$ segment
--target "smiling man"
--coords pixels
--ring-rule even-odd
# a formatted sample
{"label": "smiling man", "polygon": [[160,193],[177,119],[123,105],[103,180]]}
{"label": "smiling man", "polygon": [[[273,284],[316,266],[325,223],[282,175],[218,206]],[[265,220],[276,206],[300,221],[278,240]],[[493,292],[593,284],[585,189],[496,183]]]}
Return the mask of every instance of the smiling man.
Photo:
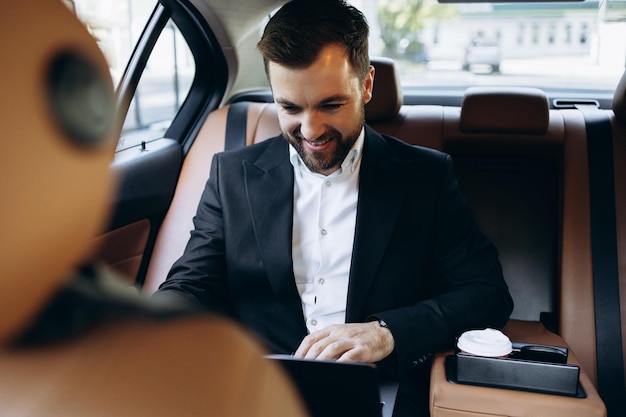
{"label": "smiling man", "polygon": [[210,177],[198,208],[188,245],[157,294],[173,294],[233,317],[258,335],[274,353],[292,353],[303,358],[374,362],[385,376],[400,380],[395,416],[427,415],[429,358],[436,352],[453,347],[455,338],[467,329],[504,326],[513,308],[495,248],[479,231],[455,180],[449,155],[411,145],[377,133],[364,123],[364,106],[372,99],[375,70],[369,65],[367,21],[359,11],[340,0],[305,1],[295,0],[282,7],[269,21],[259,45],[277,107],[282,135],[242,149],[217,154],[212,161]]}

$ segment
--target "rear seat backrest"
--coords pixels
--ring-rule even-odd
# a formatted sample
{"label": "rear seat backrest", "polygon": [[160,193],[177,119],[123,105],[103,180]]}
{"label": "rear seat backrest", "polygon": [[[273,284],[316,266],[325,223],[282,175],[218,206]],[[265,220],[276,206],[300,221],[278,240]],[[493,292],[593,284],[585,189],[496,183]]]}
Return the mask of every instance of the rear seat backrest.
{"label": "rear seat backrest", "polygon": [[483,88],[474,87],[467,90],[460,111],[447,107],[443,141],[444,151],[452,155],[459,183],[476,217],[481,229],[492,241],[498,249],[505,276],[515,303],[512,319],[532,321],[558,316],[559,273],[559,210],[561,150],[565,134],[563,123],[557,112],[550,112],[546,94],[537,89]]}

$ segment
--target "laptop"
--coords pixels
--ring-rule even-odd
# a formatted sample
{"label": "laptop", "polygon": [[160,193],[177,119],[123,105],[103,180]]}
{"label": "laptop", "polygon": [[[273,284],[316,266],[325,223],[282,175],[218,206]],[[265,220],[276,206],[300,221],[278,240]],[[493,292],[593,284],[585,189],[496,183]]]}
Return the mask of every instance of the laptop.
{"label": "laptop", "polygon": [[278,361],[292,378],[310,412],[311,417],[344,417],[348,416],[371,417],[392,417],[398,387],[398,383],[394,381],[383,381],[379,380],[378,370],[374,364],[300,359],[289,355],[267,355],[266,358]]}

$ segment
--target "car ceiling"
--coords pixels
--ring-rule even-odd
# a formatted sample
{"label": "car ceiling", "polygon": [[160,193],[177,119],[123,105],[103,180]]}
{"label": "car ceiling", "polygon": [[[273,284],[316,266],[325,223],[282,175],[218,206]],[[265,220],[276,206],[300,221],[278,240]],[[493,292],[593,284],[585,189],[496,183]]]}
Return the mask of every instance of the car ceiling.
{"label": "car ceiling", "polygon": [[[213,30],[221,46],[229,66],[230,92],[231,92],[268,85],[263,70],[259,71],[262,67],[261,58],[256,49],[256,44],[260,36],[259,25],[271,12],[283,4],[286,0],[189,0],[204,17]],[[254,60],[259,60],[254,65],[249,64]]]}

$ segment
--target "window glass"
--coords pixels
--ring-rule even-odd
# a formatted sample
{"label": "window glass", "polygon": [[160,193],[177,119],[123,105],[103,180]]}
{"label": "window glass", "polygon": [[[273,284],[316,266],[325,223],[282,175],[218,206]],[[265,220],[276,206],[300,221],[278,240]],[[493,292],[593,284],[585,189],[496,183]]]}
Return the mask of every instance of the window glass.
{"label": "window glass", "polygon": [[[195,64],[189,48],[177,27],[171,20],[160,35],[148,61],[126,116],[118,146],[120,150],[162,137],[188,93],[195,69]],[[108,62],[113,81],[117,85],[125,69],[131,54],[156,4],[156,0],[64,0],[77,14],[97,41]]]}
{"label": "window glass", "polygon": [[353,4],[365,13],[371,26],[371,55],[392,57],[396,61],[403,86],[423,89],[475,85],[509,85],[532,86],[543,88],[613,90],[624,70],[626,62],[626,0],[538,3],[475,3],[441,4],[434,0],[351,0]]}
{"label": "window glass", "polygon": [[123,149],[156,139],[161,138],[181,106],[189,91],[195,72],[195,64],[192,54],[180,32],[171,20],[161,33],[149,59],[127,113],[117,150]]}
{"label": "window glass", "polygon": [[156,0],[63,0],[74,10],[78,17],[87,27],[98,43],[108,62],[115,85],[117,85],[137,41],[146,23],[156,4]]}

